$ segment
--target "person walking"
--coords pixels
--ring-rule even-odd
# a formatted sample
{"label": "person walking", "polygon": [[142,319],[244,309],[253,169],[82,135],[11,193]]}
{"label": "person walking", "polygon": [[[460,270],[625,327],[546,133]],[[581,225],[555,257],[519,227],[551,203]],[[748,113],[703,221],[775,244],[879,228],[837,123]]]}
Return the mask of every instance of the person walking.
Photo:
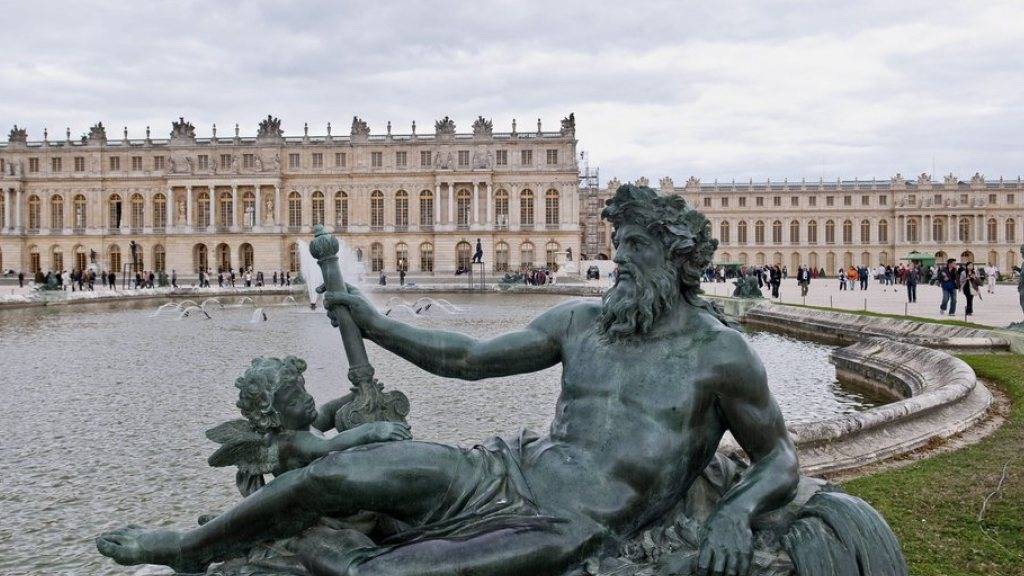
{"label": "person walking", "polygon": [[400,286],[404,286],[405,284],[406,272],[404,268],[403,268],[399,270]]}
{"label": "person walking", "polygon": [[906,282],[908,302],[911,303],[916,303],[917,292],[916,291],[917,285],[921,279],[921,275],[920,268],[916,265],[906,272]]}
{"label": "person walking", "polygon": [[808,293],[811,276],[810,271],[807,267],[803,266],[798,269],[797,278],[798,283],[801,288],[801,296],[806,297]]}
{"label": "person walking", "polygon": [[993,295],[999,271],[998,268],[993,264],[990,263],[984,268],[986,276],[987,292]]}
{"label": "person walking", "polygon": [[780,266],[777,264],[770,268],[769,274],[772,296],[774,298],[780,298],[779,290],[782,280],[782,271]]}
{"label": "person walking", "polygon": [[956,302],[959,276],[955,264],[955,260],[951,258],[947,260],[946,266],[939,270],[938,281],[943,292],[942,300],[940,306],[940,313],[946,313],[948,307],[948,314],[955,317]]}
{"label": "person walking", "polygon": [[961,269],[959,281],[966,300],[965,312],[965,316],[970,316],[974,314],[973,301],[980,288],[980,282],[977,276],[977,273],[972,263],[968,263]]}
{"label": "person walking", "polygon": [[178,288],[177,281],[177,277],[176,270],[172,268],[171,282],[172,288],[176,289]]}
{"label": "person walking", "polygon": [[846,290],[846,283],[847,281],[846,276],[846,272],[843,268],[839,268],[838,272],[839,284],[839,288],[841,291]]}
{"label": "person walking", "polygon": [[116,290],[116,276],[114,272],[110,271],[107,276],[108,287],[112,290]]}

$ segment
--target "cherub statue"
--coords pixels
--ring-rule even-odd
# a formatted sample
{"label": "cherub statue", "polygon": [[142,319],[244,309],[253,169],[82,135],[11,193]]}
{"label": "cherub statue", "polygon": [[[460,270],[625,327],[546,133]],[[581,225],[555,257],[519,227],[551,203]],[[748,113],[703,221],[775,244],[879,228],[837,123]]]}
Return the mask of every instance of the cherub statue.
{"label": "cherub statue", "polygon": [[311,395],[305,390],[303,373],[307,364],[301,359],[291,356],[282,359],[261,357],[254,359],[244,374],[234,383],[239,390],[239,398],[236,404],[245,418],[229,421],[207,431],[207,438],[221,445],[207,460],[213,467],[237,466],[236,485],[243,496],[248,496],[265,485],[264,474],[278,475],[302,467],[327,454],[366,444],[411,439],[410,430],[406,424],[391,422],[370,422],[345,430],[330,438],[323,437],[322,432],[336,428],[336,411],[353,399],[351,394],[327,403],[318,411]]}

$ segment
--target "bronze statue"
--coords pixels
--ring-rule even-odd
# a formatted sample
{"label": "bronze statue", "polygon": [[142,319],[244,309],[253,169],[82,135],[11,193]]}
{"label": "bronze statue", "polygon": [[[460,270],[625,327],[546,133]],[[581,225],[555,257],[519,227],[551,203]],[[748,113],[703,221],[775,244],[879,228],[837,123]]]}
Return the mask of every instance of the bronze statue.
{"label": "bronze statue", "polygon": [[[487,340],[405,324],[382,314],[353,287],[326,289],[325,305],[335,325],[358,327],[359,335],[345,334],[346,349],[362,336],[434,374],[471,381],[562,366],[562,387],[551,428],[544,436],[527,431],[508,439],[495,438],[469,449],[411,440],[376,443],[327,454],[306,466],[282,473],[226,512],[187,532],[130,527],[100,536],[98,550],[122,564],[166,564],[182,571],[202,571],[212,562],[228,560],[215,574],[255,573],[329,575],[688,575],[905,575],[907,568],[889,527],[865,502],[799,478],[797,455],[757,354],[715,307],[700,298],[700,277],[716,249],[708,220],[676,196],[661,197],[649,187],[620,186],[601,215],[613,224],[619,277],[600,302],[578,300],[554,306],[523,329]],[[715,454],[724,433],[730,432],[749,458],[749,465]],[[278,572],[267,569],[268,554],[260,545],[273,540]]]}

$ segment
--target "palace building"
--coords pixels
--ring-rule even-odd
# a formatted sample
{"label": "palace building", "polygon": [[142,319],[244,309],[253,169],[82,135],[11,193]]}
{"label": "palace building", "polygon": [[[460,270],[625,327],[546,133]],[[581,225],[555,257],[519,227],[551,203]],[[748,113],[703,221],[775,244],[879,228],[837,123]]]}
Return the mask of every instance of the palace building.
{"label": "palace building", "polygon": [[[754,265],[779,264],[794,270],[802,264],[834,274],[839,267],[897,264],[913,252],[934,255],[938,262],[948,258],[996,265],[1006,274],[1021,263],[1019,251],[1024,223],[1024,185],[1019,177],[1014,180],[987,180],[978,173],[965,182],[950,174],[940,182],[924,174],[911,181],[898,174],[888,180],[867,180],[703,183],[693,176],[680,188],[668,177],[659,180],[660,193],[683,195],[689,205],[704,213],[710,219],[714,236],[720,242],[715,261]],[[584,253],[589,257],[609,257],[613,251],[609,226],[599,220],[599,208],[621,183],[614,179],[599,193],[584,189],[582,221]],[[646,177],[636,183],[648,185]]]}
{"label": "palace building", "polygon": [[535,130],[494,132],[490,121],[479,116],[468,133],[459,133],[450,117],[438,120],[431,134],[417,134],[415,121],[409,134],[375,134],[364,121],[354,117],[349,135],[326,135],[285,137],[279,119],[270,116],[260,122],[257,137],[242,137],[236,124],[233,135],[197,138],[195,128],[183,119],[173,122],[169,139],[153,139],[147,127],[145,139],[109,139],[101,122],[78,140],[67,131],[65,139],[29,141],[26,131],[15,126],[0,153],[0,270],[48,271],[83,269],[92,263],[122,275],[131,261],[129,242],[137,242],[142,269],[192,276],[199,270],[251,268],[266,273],[298,270],[297,240],[310,238],[313,225],[323,224],[351,248],[369,272],[406,270],[411,276],[450,275],[459,267],[469,267],[478,237],[482,243],[487,274],[563,263],[567,254],[580,254],[579,193],[574,116],[567,116],[556,131],[544,131],[539,119]]}

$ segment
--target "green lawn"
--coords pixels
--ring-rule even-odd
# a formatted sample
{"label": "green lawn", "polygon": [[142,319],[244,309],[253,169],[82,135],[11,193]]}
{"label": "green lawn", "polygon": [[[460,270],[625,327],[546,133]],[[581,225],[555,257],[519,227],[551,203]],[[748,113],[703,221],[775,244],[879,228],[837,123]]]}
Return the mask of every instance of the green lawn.
{"label": "green lawn", "polygon": [[[921,461],[909,466],[855,479],[842,484],[846,490],[870,502],[887,520],[901,542],[912,576],[948,576],[969,575],[1024,576],[1024,355],[960,355],[985,380],[999,387],[1011,399],[1012,409],[1006,423],[996,432],[976,445]],[[981,521],[979,515],[986,498],[996,490],[1006,470],[1000,494],[990,498]]]}

